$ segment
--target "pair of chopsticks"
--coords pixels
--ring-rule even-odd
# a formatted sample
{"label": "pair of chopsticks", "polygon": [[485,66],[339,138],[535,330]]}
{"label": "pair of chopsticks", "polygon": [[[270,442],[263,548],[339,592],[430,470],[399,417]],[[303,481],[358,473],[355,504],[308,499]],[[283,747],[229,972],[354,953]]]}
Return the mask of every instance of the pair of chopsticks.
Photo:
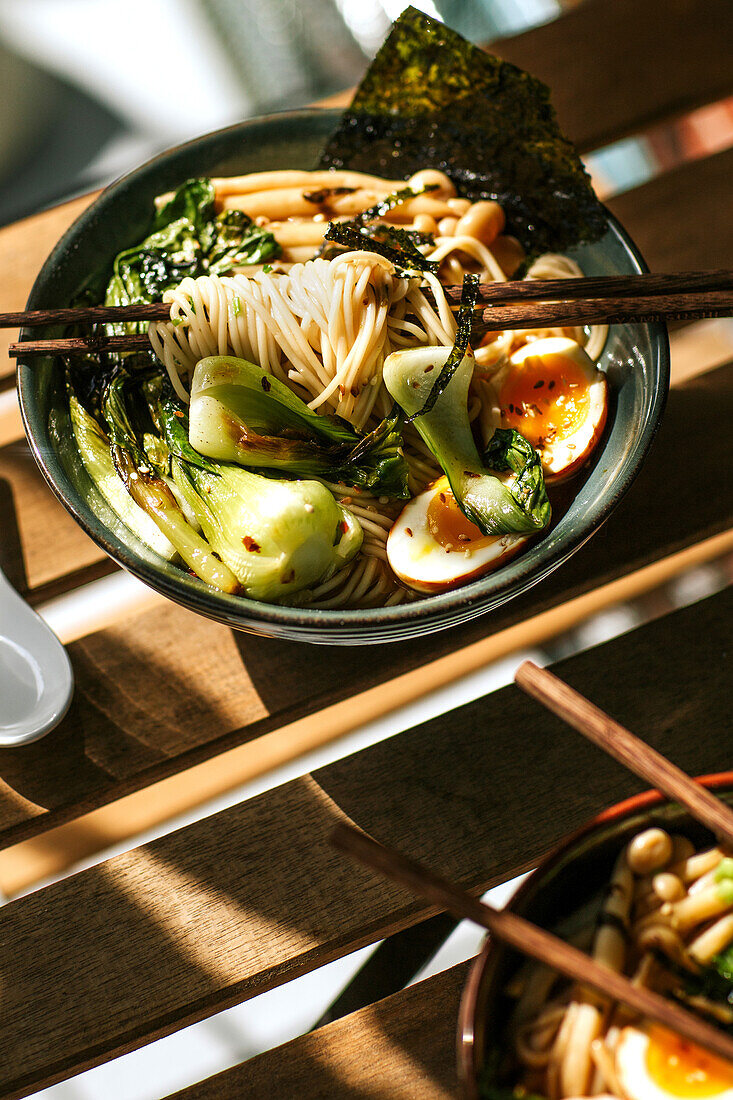
{"label": "pair of chopsticks", "polygon": [[[500,911],[474,897],[455,884],[393,849],[383,846],[353,827],[339,823],[330,836],[334,846],[440,908],[488,929],[499,940],[614,1000],[724,1058],[733,1061],[733,1038],[653,991],[634,985],[628,978],[594,961],[591,957],[509,910]],[[724,842],[733,846],[733,811],[675,765],[551,673],[525,661],[514,676],[518,685],[620,762],[686,808]]]}
{"label": "pair of chopsticks", "polygon": [[[733,315],[733,271],[715,270],[664,275],[644,275],[513,281],[480,285],[478,301],[482,309],[476,311],[472,331],[473,341],[493,330],[642,322],[666,322]],[[42,310],[0,314],[0,328],[142,321],[161,321],[169,318],[170,305],[162,303],[147,303],[115,307],[95,307]],[[10,357],[54,354],[70,354],[100,350],[128,351],[149,348],[147,335],[133,335],[76,337],[44,341],[26,341],[9,345]],[[449,301],[457,304],[461,300],[462,287],[445,287]]]}

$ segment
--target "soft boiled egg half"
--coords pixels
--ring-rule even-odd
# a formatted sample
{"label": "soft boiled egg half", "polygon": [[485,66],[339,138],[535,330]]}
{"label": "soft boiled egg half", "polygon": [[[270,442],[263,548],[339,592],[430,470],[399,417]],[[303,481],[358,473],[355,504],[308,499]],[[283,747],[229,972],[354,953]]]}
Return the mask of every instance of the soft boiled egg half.
{"label": "soft boiled egg half", "polygon": [[388,561],[395,574],[408,586],[422,592],[435,593],[451,589],[477,578],[508,560],[530,536],[507,534],[499,536],[485,536],[478,527],[466,518],[460,509],[450,488],[447,477],[442,476],[407,504],[389,532],[386,547]]}
{"label": "soft boiled egg half", "polygon": [[733,1100],[733,1066],[676,1035],[657,1026],[651,1026],[647,1031],[632,1027],[623,1028],[618,1038],[615,1053],[615,1066],[618,1080],[624,1095],[630,1100],[727,1100]]}
{"label": "soft boiled egg half", "polygon": [[560,480],[571,475],[588,459],[599,440],[606,422],[608,407],[608,390],[606,378],[580,345],[568,338],[545,338],[531,342],[515,352],[491,381],[500,413],[502,427],[514,429],[522,434],[540,454],[546,481]]}

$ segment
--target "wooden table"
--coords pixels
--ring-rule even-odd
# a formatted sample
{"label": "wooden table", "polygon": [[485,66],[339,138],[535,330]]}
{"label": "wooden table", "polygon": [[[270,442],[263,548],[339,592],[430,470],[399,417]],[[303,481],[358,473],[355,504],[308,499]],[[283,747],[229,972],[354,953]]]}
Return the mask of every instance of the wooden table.
{"label": "wooden table", "polygon": [[[0,1097],[22,1096],[263,992],[366,945],[427,921],[432,911],[331,852],[325,839],[334,821],[347,820],[449,873],[477,892],[527,869],[584,818],[640,788],[637,782],[511,686],[282,786],[12,901],[0,910]],[[549,580],[489,616],[421,641],[372,649],[363,660],[352,650],[310,648],[235,634],[160,599],[103,613],[101,628],[76,624],[68,633],[77,686],[71,710],[59,729],[35,746],[0,752],[0,885],[9,895],[176,814],[521,647],[540,643],[617,601],[652,592],[692,564],[718,559],[733,548],[733,497],[724,484],[733,396],[721,326],[702,324],[674,334],[673,388],[658,439],[640,477],[600,534]],[[563,125],[584,152],[733,92],[729,0],[590,0],[552,23],[496,45],[497,50],[551,84]],[[454,1027],[464,965],[372,1004],[178,1095],[190,1098],[252,1096],[437,1098],[455,1096]],[[559,673],[690,771],[700,774],[730,767],[731,592],[724,591],[558,664]],[[0,504],[2,564],[31,602],[40,605],[102,577],[122,582],[121,575],[56,503],[21,440],[10,365],[0,366]],[[732,266],[731,184],[733,149],[688,162],[609,203],[656,270]],[[89,199],[84,197],[0,231],[0,302],[20,309],[44,254]]]}

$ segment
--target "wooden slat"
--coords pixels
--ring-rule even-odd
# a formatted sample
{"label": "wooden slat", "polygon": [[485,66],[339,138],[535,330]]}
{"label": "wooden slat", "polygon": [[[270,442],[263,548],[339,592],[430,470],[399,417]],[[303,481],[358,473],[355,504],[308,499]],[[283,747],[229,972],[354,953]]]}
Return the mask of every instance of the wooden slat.
{"label": "wooden slat", "polygon": [[9,898],[28,891],[41,882],[56,878],[81,861],[88,861],[105,848],[130,840],[235,789],[285,766],[292,766],[294,761],[328,745],[353,729],[356,713],[362,725],[375,723],[431,691],[438,691],[524,649],[537,647],[565,632],[571,632],[610,607],[639,599],[645,615],[652,618],[670,611],[668,585],[683,572],[712,564],[714,571],[727,568],[733,580],[733,529],[666,558],[552,608],[389,680],[254,738],[63,823],[37,833],[0,851],[0,890]]}
{"label": "wooden slat", "polygon": [[[328,767],[11,903],[0,910],[0,1030],[3,1036],[0,1094],[9,1098],[36,1089],[253,996],[425,917],[432,911],[339,856],[326,842],[333,823],[349,819],[382,841],[426,860],[477,892],[524,869],[590,814],[640,788],[638,781],[512,686]],[[720,697],[733,672],[729,633],[733,594],[730,590],[557,665],[558,674],[691,772],[713,771],[730,765],[729,714]]]}
{"label": "wooden slat", "polygon": [[232,1098],[259,1100],[263,1097],[296,1097],[300,1100],[343,1100],[347,1097],[380,1100],[448,1100],[458,1095],[456,1064],[456,1031],[460,996],[471,964],[462,963],[396,994],[175,1094],[167,1100],[228,1100]]}
{"label": "wooden slat", "polygon": [[0,565],[21,593],[35,603],[47,599],[87,581],[115,570],[116,566],[85,533],[50,491],[35,462],[25,441],[18,441],[0,448],[0,529],[3,534],[0,550]]}
{"label": "wooden slat", "polygon": [[[56,732],[34,745],[0,752],[0,846],[11,844],[184,769],[304,715],[314,713],[526,619],[733,525],[733,501],[723,493],[701,491],[700,487],[717,485],[727,459],[728,427],[733,416],[733,372],[722,369],[688,382],[671,394],[660,434],[639,478],[601,532],[554,575],[522,597],[472,623],[413,642],[371,648],[367,660],[346,647],[305,649],[300,645],[237,634],[168,604],[73,643],[69,649],[76,676],[76,692],[71,711]],[[680,464],[680,447],[696,461]]]}
{"label": "wooden slat", "polygon": [[543,26],[495,43],[491,49],[543,80],[549,86],[561,126],[582,151],[587,151],[729,94],[733,89],[733,16],[729,0],[629,0],[588,0]]}
{"label": "wooden slat", "polygon": [[608,204],[637,244],[651,269],[659,272],[712,267],[733,267],[733,221],[731,217],[733,166],[733,148],[710,157],[689,163],[611,200]]}
{"label": "wooden slat", "polygon": [[[100,192],[96,191],[74,199],[0,229],[0,300],[3,312],[12,312],[24,309],[30,290],[43,263],[63,233]],[[8,345],[17,339],[17,330],[2,329],[0,333],[0,382],[13,379],[16,365],[7,358]]]}

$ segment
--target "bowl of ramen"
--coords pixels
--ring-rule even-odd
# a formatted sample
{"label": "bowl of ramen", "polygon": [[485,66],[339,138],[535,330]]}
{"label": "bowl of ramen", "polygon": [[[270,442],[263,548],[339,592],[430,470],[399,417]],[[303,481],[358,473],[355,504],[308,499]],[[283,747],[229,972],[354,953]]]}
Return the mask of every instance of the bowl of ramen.
{"label": "bowl of ramen", "polygon": [[[595,960],[672,999],[724,1029],[733,1030],[733,854],[718,846],[714,837],[677,805],[664,802],[656,792],[647,792],[607,811],[565,842],[527,879],[510,903],[510,908],[588,952]],[[678,1100],[682,1097],[719,1098],[733,1095],[733,1067],[664,1030],[558,976],[555,972],[488,940],[473,965],[462,999],[458,1032],[458,1058],[461,1095],[467,1100],[497,1100],[615,1096],[628,1100]],[[733,772],[708,777],[702,781],[727,802],[733,801]]]}
{"label": "bowl of ramen", "polygon": [[452,310],[444,288],[493,281],[639,273],[647,269],[633,243],[610,215],[601,238],[557,254],[530,255],[507,230],[501,203],[463,198],[446,174],[431,167],[385,177],[350,170],[310,170],[340,117],[336,111],[304,110],[249,121],[174,148],[114,183],[87,209],[56,246],[35,283],[27,308],[165,301],[170,314],[149,326],[114,324],[106,332],[147,334],[146,349],[124,354],[101,350],[63,364],[50,358],[19,361],[19,393],[28,439],[49,485],[86,532],[117,562],[171,600],[237,629],[295,640],[347,645],[402,640],[464,622],[523,592],[566,561],[601,525],[634,479],[660,420],[668,385],[668,343],[662,326],[644,325],[492,332],[467,346],[466,317]]}

